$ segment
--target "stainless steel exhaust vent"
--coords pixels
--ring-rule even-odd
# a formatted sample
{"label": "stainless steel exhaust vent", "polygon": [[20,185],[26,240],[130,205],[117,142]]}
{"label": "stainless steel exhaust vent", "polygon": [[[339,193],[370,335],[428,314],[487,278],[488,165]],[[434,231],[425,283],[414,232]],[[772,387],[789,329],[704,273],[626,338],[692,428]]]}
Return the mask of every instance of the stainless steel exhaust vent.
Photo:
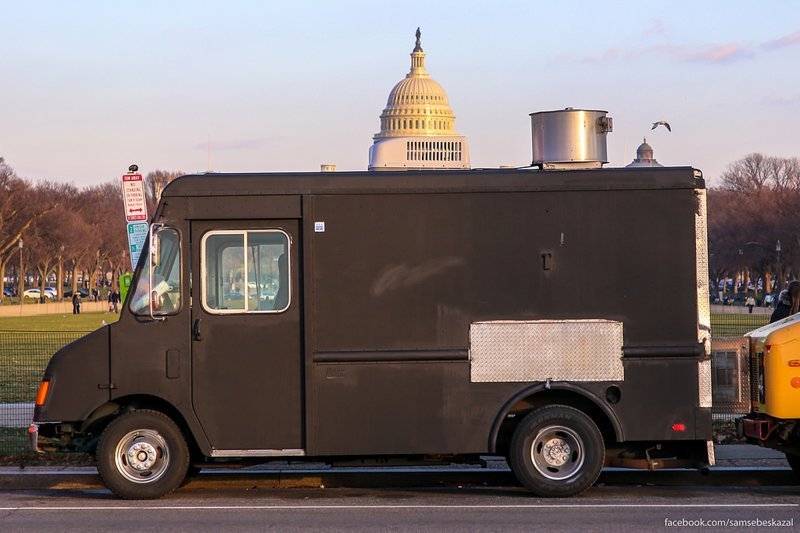
{"label": "stainless steel exhaust vent", "polygon": [[606,135],[613,130],[612,118],[606,116],[608,111],[566,108],[561,110],[531,113],[532,127],[533,165],[545,169],[576,169],[599,168],[608,161]]}

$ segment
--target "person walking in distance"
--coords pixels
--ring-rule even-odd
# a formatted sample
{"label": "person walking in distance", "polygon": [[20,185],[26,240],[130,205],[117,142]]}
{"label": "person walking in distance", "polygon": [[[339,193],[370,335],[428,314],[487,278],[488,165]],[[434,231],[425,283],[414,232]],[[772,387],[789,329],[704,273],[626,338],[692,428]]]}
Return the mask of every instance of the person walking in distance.
{"label": "person walking in distance", "polygon": [[755,306],[755,299],[751,296],[750,296],[746,299],[745,304],[748,308],[749,312],[749,314],[752,314],[754,306]]}
{"label": "person walking in distance", "polygon": [[80,314],[81,300],[79,292],[77,290],[73,292],[72,300],[73,310],[73,314]]}

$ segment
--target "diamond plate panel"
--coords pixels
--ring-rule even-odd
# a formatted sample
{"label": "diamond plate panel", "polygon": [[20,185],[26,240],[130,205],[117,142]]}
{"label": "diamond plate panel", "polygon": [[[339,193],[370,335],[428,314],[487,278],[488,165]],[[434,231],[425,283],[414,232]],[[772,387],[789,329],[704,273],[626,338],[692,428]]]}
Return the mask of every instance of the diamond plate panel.
{"label": "diamond plate panel", "polygon": [[707,207],[707,199],[705,190],[700,189],[695,191],[698,203],[695,219],[696,231],[696,267],[698,315],[698,341],[706,347],[706,354],[710,354],[711,323],[709,280],[708,268]]}
{"label": "diamond plate panel", "polygon": [[714,445],[712,441],[707,441],[706,440],[707,444],[708,465],[713,467],[716,463],[715,458],[715,452]]}
{"label": "diamond plate panel", "polygon": [[712,381],[711,360],[709,359],[698,362],[698,377],[699,399],[699,407],[712,407]]}
{"label": "diamond plate panel", "polygon": [[624,379],[622,360],[623,324],[617,321],[589,319],[585,320],[537,321],[497,321],[472,323],[470,329],[471,382],[526,382],[551,380],[556,381],[620,381]]}

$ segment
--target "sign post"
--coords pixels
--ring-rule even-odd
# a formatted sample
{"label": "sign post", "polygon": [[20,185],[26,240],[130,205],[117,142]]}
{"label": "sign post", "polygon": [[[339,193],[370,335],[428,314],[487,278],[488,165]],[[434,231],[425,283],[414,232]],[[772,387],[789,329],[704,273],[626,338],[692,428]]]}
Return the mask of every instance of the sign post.
{"label": "sign post", "polygon": [[132,269],[135,270],[137,264],[148,233],[148,223],[147,208],[142,175],[135,173],[127,173],[122,176],[123,195],[127,228],[127,232]]}

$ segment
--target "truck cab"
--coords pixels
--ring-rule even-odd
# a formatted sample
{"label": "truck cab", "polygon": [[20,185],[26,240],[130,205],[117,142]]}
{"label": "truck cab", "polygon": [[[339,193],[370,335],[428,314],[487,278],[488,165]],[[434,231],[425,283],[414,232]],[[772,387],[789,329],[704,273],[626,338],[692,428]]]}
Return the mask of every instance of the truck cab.
{"label": "truck cab", "polygon": [[752,411],[737,421],[737,432],[750,443],[783,451],[793,471],[800,476],[800,314],[795,314],[771,324],[766,325],[747,334],[750,352],[751,399]]}

